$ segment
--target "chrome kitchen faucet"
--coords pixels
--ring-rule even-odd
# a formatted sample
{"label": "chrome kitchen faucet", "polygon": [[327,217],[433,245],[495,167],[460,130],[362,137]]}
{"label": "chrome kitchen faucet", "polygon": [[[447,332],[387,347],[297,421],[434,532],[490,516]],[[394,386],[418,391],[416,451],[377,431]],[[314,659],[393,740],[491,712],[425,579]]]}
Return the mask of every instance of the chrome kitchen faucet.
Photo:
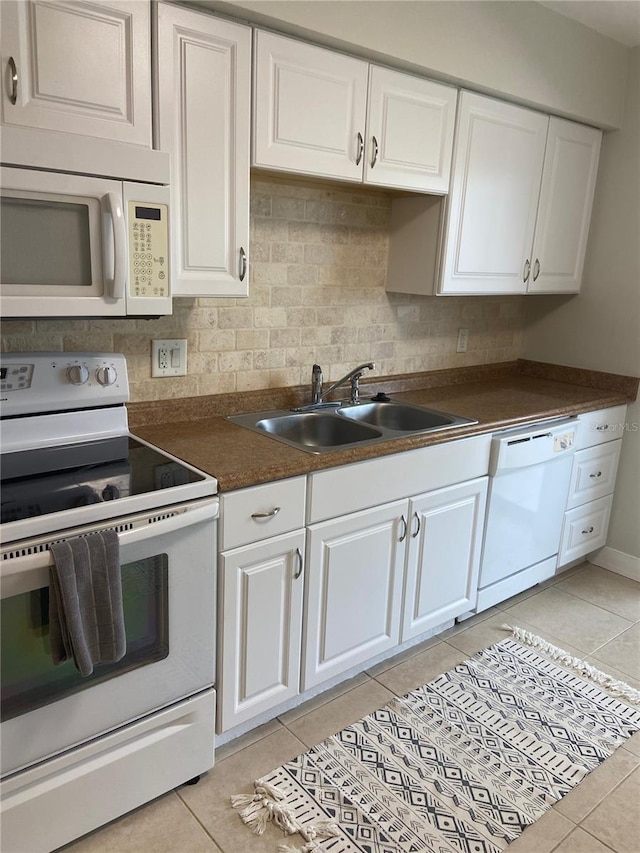
{"label": "chrome kitchen faucet", "polygon": [[321,367],[317,364],[313,364],[312,375],[312,406],[336,405],[332,403],[325,403],[324,398],[348,381],[350,381],[351,387],[351,393],[350,400],[351,404],[357,404],[359,400],[359,381],[365,370],[371,370],[375,369],[375,363],[370,362],[361,364],[354,368],[345,375],[331,385],[327,390],[323,392],[323,376]]}

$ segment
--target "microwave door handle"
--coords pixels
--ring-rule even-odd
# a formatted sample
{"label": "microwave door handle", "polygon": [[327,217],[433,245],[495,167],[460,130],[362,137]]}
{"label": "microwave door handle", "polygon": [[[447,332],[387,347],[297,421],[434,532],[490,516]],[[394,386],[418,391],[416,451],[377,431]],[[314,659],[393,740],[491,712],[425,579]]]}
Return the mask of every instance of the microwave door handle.
{"label": "microwave door handle", "polygon": [[125,297],[125,288],[127,272],[126,230],[122,202],[117,193],[109,192],[102,197],[102,208],[110,217],[112,225],[114,242],[114,275],[111,285],[111,296],[116,299],[121,299]]}

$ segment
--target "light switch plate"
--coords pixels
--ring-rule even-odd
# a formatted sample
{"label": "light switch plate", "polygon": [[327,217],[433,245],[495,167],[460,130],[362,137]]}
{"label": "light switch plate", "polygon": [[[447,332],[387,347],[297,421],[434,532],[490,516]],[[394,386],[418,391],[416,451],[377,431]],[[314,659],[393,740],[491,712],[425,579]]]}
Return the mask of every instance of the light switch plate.
{"label": "light switch plate", "polygon": [[158,339],[151,342],[152,377],[161,377],[187,375],[187,339]]}

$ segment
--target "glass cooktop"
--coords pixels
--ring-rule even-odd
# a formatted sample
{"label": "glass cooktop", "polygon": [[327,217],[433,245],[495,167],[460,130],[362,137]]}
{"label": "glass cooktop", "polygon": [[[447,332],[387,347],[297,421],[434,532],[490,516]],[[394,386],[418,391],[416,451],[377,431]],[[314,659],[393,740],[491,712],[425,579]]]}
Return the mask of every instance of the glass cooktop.
{"label": "glass cooktop", "polygon": [[204,476],[129,436],[120,436],[114,438],[77,444],[8,453],[2,456],[1,477],[1,523],[5,523],[132,496],[151,493],[181,485],[206,480]]}

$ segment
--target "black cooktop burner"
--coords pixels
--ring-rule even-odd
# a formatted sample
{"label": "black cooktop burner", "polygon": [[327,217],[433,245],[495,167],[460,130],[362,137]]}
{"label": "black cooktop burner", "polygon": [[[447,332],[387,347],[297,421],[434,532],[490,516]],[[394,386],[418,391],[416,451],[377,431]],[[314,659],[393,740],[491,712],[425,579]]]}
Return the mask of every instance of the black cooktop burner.
{"label": "black cooktop burner", "polygon": [[1,461],[1,522],[5,523],[92,504],[156,491],[203,480],[203,476],[129,436],[120,436],[115,438],[4,454]]}

